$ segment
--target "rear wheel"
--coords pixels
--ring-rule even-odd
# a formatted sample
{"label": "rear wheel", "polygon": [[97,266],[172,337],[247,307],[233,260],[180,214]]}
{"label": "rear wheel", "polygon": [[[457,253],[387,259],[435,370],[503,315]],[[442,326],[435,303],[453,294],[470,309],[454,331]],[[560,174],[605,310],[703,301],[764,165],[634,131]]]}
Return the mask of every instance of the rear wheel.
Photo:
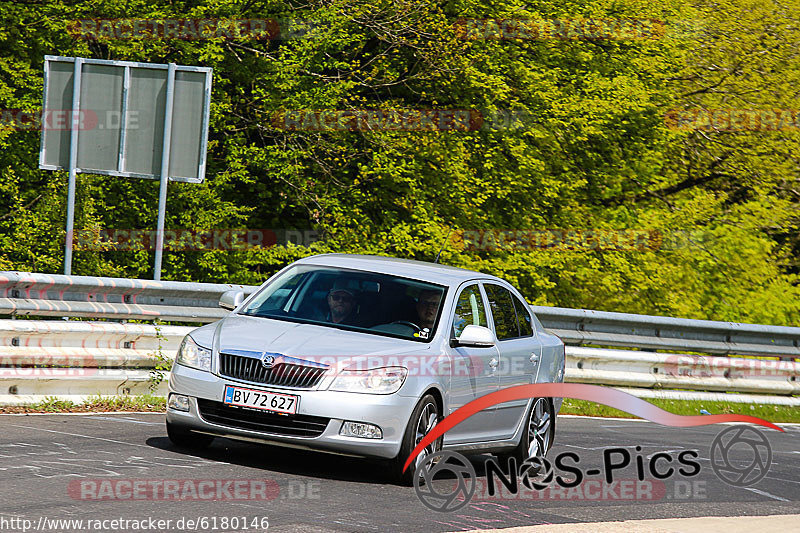
{"label": "rear wheel", "polygon": [[166,427],[169,439],[175,445],[179,447],[193,449],[204,449],[210,445],[214,438],[214,436],[192,432],[183,428],[167,422]]}
{"label": "rear wheel", "polygon": [[544,457],[552,446],[555,433],[555,421],[554,408],[552,402],[549,398],[535,398],[527,414],[523,428],[523,434],[517,447],[511,452],[499,455],[501,466],[505,465],[510,457],[514,457],[518,466],[531,457]]}
{"label": "rear wheel", "polygon": [[411,485],[420,465],[428,456],[441,450],[444,437],[440,437],[423,449],[417,457],[412,461],[407,470],[403,473],[403,465],[410,454],[439,421],[441,417],[440,409],[433,395],[427,393],[417,405],[413,411],[406,429],[399,454],[395,459],[393,467],[396,479],[403,485]]}

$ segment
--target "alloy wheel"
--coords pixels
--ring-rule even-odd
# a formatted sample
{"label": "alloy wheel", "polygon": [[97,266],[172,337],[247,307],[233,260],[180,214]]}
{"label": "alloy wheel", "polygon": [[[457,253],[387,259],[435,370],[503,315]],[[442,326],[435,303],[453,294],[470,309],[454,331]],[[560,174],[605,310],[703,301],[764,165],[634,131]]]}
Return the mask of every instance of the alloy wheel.
{"label": "alloy wheel", "polygon": [[[423,408],[418,419],[415,424],[415,435],[414,446],[416,447],[422,440],[435,426],[438,422],[438,414],[436,404],[429,402]],[[418,454],[415,460],[415,468],[418,468],[421,463],[430,455],[440,450],[441,445],[440,438],[436,440],[424,448],[420,454]]]}
{"label": "alloy wheel", "polygon": [[547,398],[537,398],[532,407],[528,425],[528,457],[543,456],[549,451],[551,435],[551,415]]}

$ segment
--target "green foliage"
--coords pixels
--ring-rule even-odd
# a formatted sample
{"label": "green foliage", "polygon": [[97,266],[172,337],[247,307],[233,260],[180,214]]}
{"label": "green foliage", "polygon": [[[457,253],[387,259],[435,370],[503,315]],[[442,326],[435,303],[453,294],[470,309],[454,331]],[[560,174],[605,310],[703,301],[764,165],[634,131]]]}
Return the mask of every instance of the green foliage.
{"label": "green foliage", "polygon": [[48,396],[43,400],[31,406],[35,410],[43,412],[56,412],[67,411],[75,407],[75,403],[69,400],[63,400],[53,396]]}
{"label": "green foliage", "polygon": [[70,409],[75,412],[102,411],[119,411],[166,412],[166,398],[147,394],[149,395],[121,396],[103,396],[99,395],[88,398],[85,402]]}
{"label": "green foliage", "polygon": [[157,390],[165,378],[165,373],[171,371],[173,360],[166,355],[163,351],[163,344],[168,339],[162,334],[160,325],[157,319],[154,324],[158,344],[156,349],[151,356],[154,360],[154,365],[149,374],[148,381],[148,386],[151,394],[155,394]]}
{"label": "green foliage", "polygon": [[83,403],[76,403],[69,400],[60,399],[55,396],[49,396],[38,402],[26,405],[0,406],[0,413],[30,413],[87,412],[125,411],[140,412],[166,412],[166,398],[152,395],[122,396],[104,396],[98,395],[87,398]]}
{"label": "green foliage", "polygon": [[[776,0],[685,0],[457,1],[313,0],[300,7],[290,2],[98,0],[84,3],[45,0],[36,4],[0,3],[0,15],[9,23],[0,29],[0,108],[34,110],[40,106],[44,54],[211,66],[214,70],[207,179],[203,185],[170,184],[166,228],[317,228],[327,238],[310,246],[282,245],[260,250],[166,251],[163,279],[245,283],[258,283],[290,261],[316,252],[356,252],[432,260],[452,229],[646,229],[658,232],[673,244],[650,250],[465,250],[451,239],[441,262],[499,275],[518,285],[531,302],[539,304],[790,325],[800,320],[798,209],[798,132],[671,130],[663,118],[671,111],[698,108],[761,109],[792,108],[798,100],[800,6]],[[67,175],[37,169],[39,133],[0,129],[0,268],[54,273],[62,270]],[[502,131],[288,131],[275,125],[284,110],[345,110],[349,109],[530,110],[524,127]],[[77,39],[67,31],[69,21],[85,18],[201,19],[232,18],[312,20],[310,38],[277,40]],[[586,19],[656,19],[666,21],[663,38],[602,40],[465,40],[458,35],[455,19]],[[159,186],[153,181],[78,175],[76,230],[154,228]],[[76,251],[73,272],[77,274],[150,278],[153,252],[143,251]]]}

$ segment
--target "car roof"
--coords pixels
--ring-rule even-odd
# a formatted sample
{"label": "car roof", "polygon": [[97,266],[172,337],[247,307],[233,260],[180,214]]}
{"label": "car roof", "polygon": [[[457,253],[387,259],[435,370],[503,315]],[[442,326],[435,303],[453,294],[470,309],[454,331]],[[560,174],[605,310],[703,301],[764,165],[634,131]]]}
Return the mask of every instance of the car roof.
{"label": "car roof", "polygon": [[380,256],[352,254],[338,254],[334,253],[315,255],[301,259],[296,263],[336,267],[374,272],[421,280],[447,286],[456,286],[467,280],[480,279],[501,280],[497,277],[466,269],[428,262]]}

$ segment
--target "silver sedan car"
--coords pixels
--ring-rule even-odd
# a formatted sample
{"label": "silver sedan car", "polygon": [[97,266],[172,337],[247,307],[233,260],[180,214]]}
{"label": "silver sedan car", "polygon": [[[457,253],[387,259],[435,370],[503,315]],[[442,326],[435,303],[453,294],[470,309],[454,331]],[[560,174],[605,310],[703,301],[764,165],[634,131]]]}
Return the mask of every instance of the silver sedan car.
{"label": "silver sedan car", "polygon": [[474,399],[510,386],[564,380],[565,348],[559,338],[545,331],[519,292],[504,280],[481,273],[430,263],[373,256],[330,254],[305,258],[282,269],[246,299],[241,292],[224,293],[219,304],[232,310],[223,320],[193,330],[183,341],[169,379],[167,430],[172,443],[186,447],[206,447],[215,436],[390,460],[399,479],[407,484],[426,455],[442,449],[516,456],[518,463],[530,456],[545,454],[552,444],[560,399],[539,398],[502,403],[473,415],[436,441],[403,473],[402,464],[423,437],[446,416]]}

